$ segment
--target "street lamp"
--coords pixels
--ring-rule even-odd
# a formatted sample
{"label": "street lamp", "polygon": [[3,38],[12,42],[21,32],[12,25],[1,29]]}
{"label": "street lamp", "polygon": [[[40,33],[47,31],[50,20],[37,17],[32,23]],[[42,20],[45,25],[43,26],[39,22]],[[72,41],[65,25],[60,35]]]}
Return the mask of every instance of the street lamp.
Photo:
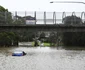
{"label": "street lamp", "polygon": [[[75,1],[52,1],[49,3],[73,3],[78,4],[76,3],[80,4],[84,4],[85,6],[85,2]],[[81,17],[82,17],[83,13],[85,18],[85,12],[82,12]],[[57,38],[58,44],[59,46],[59,40]],[[74,14],[75,14],[75,12],[71,13]],[[65,14],[65,12],[62,13]],[[58,35],[57,34],[57,36],[58,36]]]}
{"label": "street lamp", "polygon": [[49,3],[76,3],[85,4],[85,2],[75,1],[52,1]]}
{"label": "street lamp", "polygon": [[[76,3],[80,4],[84,4],[85,6],[85,2],[79,1],[52,1],[49,3],[74,3],[78,4]],[[83,15],[83,13],[85,18],[85,12],[82,12],[81,15],[81,19]],[[74,11],[73,13],[75,13]]]}

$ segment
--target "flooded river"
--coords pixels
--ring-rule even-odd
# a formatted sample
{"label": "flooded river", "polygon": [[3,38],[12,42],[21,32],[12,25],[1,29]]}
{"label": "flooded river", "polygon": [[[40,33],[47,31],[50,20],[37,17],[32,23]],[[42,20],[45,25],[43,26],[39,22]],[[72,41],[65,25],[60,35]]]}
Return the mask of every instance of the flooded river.
{"label": "flooded river", "polygon": [[[35,48],[31,47],[17,47],[15,48],[0,48],[0,70],[84,70],[85,68],[85,51],[83,50],[67,50],[54,48],[46,47],[33,47]],[[22,50],[26,52],[27,54],[28,55],[18,57],[16,56],[11,56],[11,55],[14,50]]]}

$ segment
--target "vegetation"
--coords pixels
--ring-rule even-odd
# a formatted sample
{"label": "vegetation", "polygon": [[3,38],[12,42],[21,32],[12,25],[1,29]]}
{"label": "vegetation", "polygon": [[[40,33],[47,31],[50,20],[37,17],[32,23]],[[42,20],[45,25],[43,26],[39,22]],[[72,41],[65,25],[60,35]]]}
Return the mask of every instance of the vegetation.
{"label": "vegetation", "polygon": [[15,33],[11,32],[0,32],[0,46],[11,46],[18,45],[18,37]]}
{"label": "vegetation", "polygon": [[0,6],[0,25],[7,24],[12,24],[12,16],[11,12],[7,11],[9,10],[4,8],[5,7]]}
{"label": "vegetation", "polygon": [[69,25],[70,24],[74,24],[72,25],[77,24],[82,24],[82,19],[79,17],[72,15],[73,16],[68,16],[64,18],[63,19],[63,23]]}
{"label": "vegetation", "polygon": [[[62,43],[65,45],[63,46],[85,46],[85,33],[83,32],[66,32],[62,33],[56,32],[50,32],[50,34],[47,38],[46,35],[44,32],[41,32],[39,35],[38,32],[32,32],[28,30],[24,29],[22,31],[20,30],[15,30],[12,32],[11,30],[7,30],[3,32],[0,32],[0,46],[5,46],[18,45],[18,41],[23,42],[33,41],[36,37],[38,37],[40,41],[44,43],[44,46],[55,46],[59,45],[59,43],[62,39]],[[8,9],[3,8],[5,7],[0,6],[0,25],[11,24],[9,25],[14,24],[18,24],[16,25],[20,24],[19,25],[21,24],[25,24],[26,21],[24,20],[36,20],[36,18],[34,17],[28,16],[24,16],[22,17],[17,15],[13,17],[17,18],[15,19],[12,18],[12,13],[8,11]],[[63,19],[63,23],[67,25],[74,25],[83,23],[81,18],[73,15],[72,16],[68,16],[64,18]]]}
{"label": "vegetation", "polygon": [[48,32],[49,34],[50,35],[46,37],[45,33],[43,32],[41,33],[39,38],[41,42],[43,42],[46,47],[46,45],[49,46],[53,46],[51,47],[56,46],[58,46],[58,42],[60,38],[61,33],[60,35],[60,33],[55,31],[56,32]]}
{"label": "vegetation", "polygon": [[[63,34],[62,41],[65,47],[66,46],[85,46],[85,32],[64,32]],[[77,24],[81,24],[82,22],[81,18],[80,18],[76,16],[72,16],[74,15],[71,16],[67,16],[67,17],[63,19],[64,24],[73,24],[73,25]]]}
{"label": "vegetation", "polygon": [[51,32],[49,38],[50,47],[51,46],[56,46],[57,42],[57,32]]}
{"label": "vegetation", "polygon": [[[50,43],[43,42],[43,47],[48,46],[50,47]],[[32,43],[32,46],[34,46],[34,40]],[[40,46],[41,45],[38,41],[38,45]]]}
{"label": "vegetation", "polygon": [[44,41],[44,46],[50,46],[50,43],[45,43]]}
{"label": "vegetation", "polygon": [[36,18],[31,16],[26,16],[22,17],[17,15],[14,17],[17,19],[13,20],[13,24],[18,25],[22,24],[20,25],[25,24],[26,24],[26,20],[36,20]]}

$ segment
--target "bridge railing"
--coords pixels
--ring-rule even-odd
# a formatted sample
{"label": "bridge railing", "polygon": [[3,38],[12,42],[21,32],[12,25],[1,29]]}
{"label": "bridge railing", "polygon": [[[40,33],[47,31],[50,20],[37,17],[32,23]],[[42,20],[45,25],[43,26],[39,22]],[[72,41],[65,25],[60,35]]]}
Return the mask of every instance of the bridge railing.
{"label": "bridge railing", "polygon": [[71,15],[76,16],[80,18],[81,18],[83,23],[85,22],[85,12],[39,12],[35,11],[33,12],[29,11],[31,12],[24,11],[26,12],[21,12],[17,11],[19,12],[15,11],[17,12],[0,12],[0,25],[28,25],[41,24],[63,24],[63,19],[68,16],[73,16]]}

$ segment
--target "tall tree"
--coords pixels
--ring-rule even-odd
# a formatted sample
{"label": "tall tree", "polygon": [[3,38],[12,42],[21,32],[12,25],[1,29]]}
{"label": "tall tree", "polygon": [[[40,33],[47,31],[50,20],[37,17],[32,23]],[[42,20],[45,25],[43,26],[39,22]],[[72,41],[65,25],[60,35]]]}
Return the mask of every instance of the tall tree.
{"label": "tall tree", "polygon": [[12,24],[12,16],[11,12],[7,11],[9,10],[4,8],[5,7],[0,6],[0,24]]}

